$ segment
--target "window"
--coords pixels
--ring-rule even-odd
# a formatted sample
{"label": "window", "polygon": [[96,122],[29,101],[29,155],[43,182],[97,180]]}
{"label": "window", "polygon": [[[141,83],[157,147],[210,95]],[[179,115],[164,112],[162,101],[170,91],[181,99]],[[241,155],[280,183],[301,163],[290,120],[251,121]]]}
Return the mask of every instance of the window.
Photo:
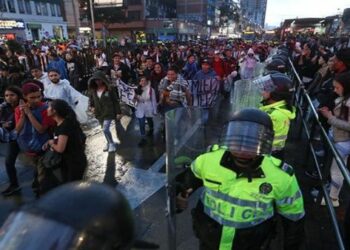
{"label": "window", "polygon": [[47,3],[42,2],[41,4],[42,14],[46,16],[48,16],[48,12]]}
{"label": "window", "polygon": [[36,2],[35,5],[36,13],[37,15],[41,15],[42,14],[41,10],[41,6],[40,2]]}
{"label": "window", "polygon": [[50,4],[51,14],[52,16],[56,16],[56,9],[55,4],[50,3],[52,4]]}
{"label": "window", "polygon": [[7,8],[6,5],[5,0],[0,0],[0,11],[3,12],[7,12]]}
{"label": "window", "polygon": [[141,4],[141,0],[128,0],[128,5],[134,5]]}
{"label": "window", "polygon": [[27,14],[32,14],[32,11],[31,4],[30,0],[25,0],[25,9]]}
{"label": "window", "polygon": [[15,5],[14,0],[7,0],[7,4],[8,6],[9,12],[14,13],[16,13]]}
{"label": "window", "polygon": [[57,4],[56,3],[57,15],[57,16],[61,17],[62,15],[61,10],[61,6]]}
{"label": "window", "polygon": [[139,11],[129,11],[128,14],[128,19],[131,21],[137,21],[141,19],[141,12]]}
{"label": "window", "polygon": [[24,0],[17,0],[18,4],[19,13],[25,13],[25,11]]}

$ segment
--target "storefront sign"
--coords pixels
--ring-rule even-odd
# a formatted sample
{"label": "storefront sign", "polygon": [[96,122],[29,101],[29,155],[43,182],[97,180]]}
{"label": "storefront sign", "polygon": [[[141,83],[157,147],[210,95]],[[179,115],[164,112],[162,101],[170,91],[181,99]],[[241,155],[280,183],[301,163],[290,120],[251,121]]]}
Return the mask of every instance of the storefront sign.
{"label": "storefront sign", "polygon": [[0,19],[0,29],[24,29],[25,27],[24,22],[20,20],[8,20]]}
{"label": "storefront sign", "polygon": [[14,33],[10,33],[6,34],[0,34],[0,40],[14,40],[16,36]]}

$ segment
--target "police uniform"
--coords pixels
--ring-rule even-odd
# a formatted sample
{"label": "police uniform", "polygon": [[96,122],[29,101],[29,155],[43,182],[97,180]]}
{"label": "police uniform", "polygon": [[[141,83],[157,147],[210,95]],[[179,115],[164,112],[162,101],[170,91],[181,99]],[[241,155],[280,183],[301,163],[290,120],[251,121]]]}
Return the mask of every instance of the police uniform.
{"label": "police uniform", "polygon": [[190,169],[185,172],[178,181],[185,180],[182,184],[182,190],[193,189],[203,186],[204,188],[196,208],[192,211],[194,231],[200,242],[201,249],[240,250],[253,250],[267,249],[275,227],[275,215],[279,214],[285,230],[284,244],[286,249],[296,249],[302,241],[303,233],[303,224],[304,210],[303,199],[292,167],[278,159],[270,156],[274,134],[271,118],[263,111],[256,109],[245,109],[235,114],[223,129],[223,134],[220,139],[220,146],[216,145],[206,153],[197,157],[191,165]]}
{"label": "police uniform", "polygon": [[[200,200],[205,216],[219,224],[222,229],[219,246],[220,250],[236,249],[235,241],[242,243],[242,239],[239,239],[241,229],[249,229],[251,233],[244,232],[244,235],[255,235],[254,227],[259,225],[263,228],[266,221],[266,228],[271,228],[271,219],[276,212],[291,221],[297,221],[303,218],[304,214],[304,209],[302,195],[293,171],[292,167],[271,156],[265,156],[261,158],[261,162],[257,168],[249,174],[241,172],[233,163],[231,154],[222,148],[199,156],[191,165],[191,169],[194,175],[203,181],[204,189]],[[269,232],[262,232],[262,239],[267,239]],[[253,245],[259,246],[262,242],[256,242],[252,241]],[[237,246],[241,250],[244,246]]]}
{"label": "police uniform", "polygon": [[284,101],[279,101],[269,105],[267,105],[260,107],[260,111],[261,110],[267,113],[271,118],[273,123],[273,127],[275,134],[275,136],[273,142],[273,147],[272,151],[280,151],[284,149],[285,145],[287,139],[290,126],[290,121],[294,119],[295,119],[296,113],[295,115],[295,110],[291,111],[286,108],[287,103],[283,100]]}

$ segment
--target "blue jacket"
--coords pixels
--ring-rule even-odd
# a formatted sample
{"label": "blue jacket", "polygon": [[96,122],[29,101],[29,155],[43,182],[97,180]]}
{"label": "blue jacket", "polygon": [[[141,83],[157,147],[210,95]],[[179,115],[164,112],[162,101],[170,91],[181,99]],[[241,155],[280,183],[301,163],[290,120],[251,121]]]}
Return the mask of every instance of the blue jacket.
{"label": "blue jacket", "polygon": [[212,79],[216,77],[216,74],[214,70],[210,69],[207,73],[204,73],[203,70],[198,71],[194,77],[193,80],[205,80]]}

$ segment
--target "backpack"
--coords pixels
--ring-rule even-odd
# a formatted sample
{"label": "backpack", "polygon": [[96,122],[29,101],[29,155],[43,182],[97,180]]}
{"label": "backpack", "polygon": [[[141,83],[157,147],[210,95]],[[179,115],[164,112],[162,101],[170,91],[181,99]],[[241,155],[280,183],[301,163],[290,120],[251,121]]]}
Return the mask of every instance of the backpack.
{"label": "backpack", "polygon": [[[49,139],[49,134],[46,132],[42,134],[41,134],[34,128],[26,116],[25,121],[22,130],[18,133],[17,142],[21,150],[25,152],[33,152],[37,153],[42,151],[42,147]],[[32,109],[32,113],[39,123],[42,123],[43,118],[42,117],[41,112],[48,108],[49,107],[45,104],[33,110]]]}

